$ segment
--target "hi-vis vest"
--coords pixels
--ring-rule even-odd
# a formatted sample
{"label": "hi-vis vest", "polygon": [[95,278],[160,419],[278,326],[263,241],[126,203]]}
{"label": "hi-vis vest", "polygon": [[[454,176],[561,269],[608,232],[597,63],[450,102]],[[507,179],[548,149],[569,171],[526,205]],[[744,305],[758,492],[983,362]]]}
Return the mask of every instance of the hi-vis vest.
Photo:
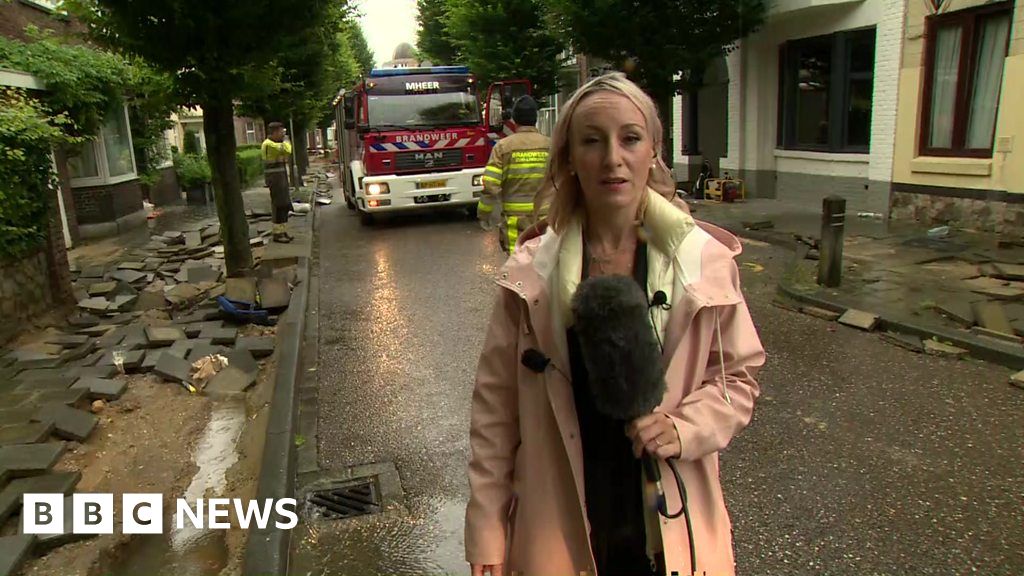
{"label": "hi-vis vest", "polygon": [[261,144],[261,155],[264,165],[264,172],[267,174],[278,172],[287,172],[287,163],[292,150],[290,142],[282,142],[278,143],[268,138]]}
{"label": "hi-vis vest", "polygon": [[514,134],[500,140],[494,147],[482,178],[484,189],[478,205],[479,218],[488,218],[498,209],[502,214],[502,234],[507,236],[507,245],[509,252],[513,251],[519,232],[532,224],[535,196],[541,187],[547,164],[550,140],[533,127],[523,126]]}

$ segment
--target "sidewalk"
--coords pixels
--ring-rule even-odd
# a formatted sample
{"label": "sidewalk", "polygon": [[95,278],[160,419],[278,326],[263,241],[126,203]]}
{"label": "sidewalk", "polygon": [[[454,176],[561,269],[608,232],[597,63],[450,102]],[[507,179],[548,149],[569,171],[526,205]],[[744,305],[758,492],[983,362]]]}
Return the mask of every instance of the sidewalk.
{"label": "sidewalk", "polygon": [[[799,304],[795,308],[831,319],[851,308],[879,316],[876,329],[893,333],[893,342],[923,353],[966,355],[1017,369],[1024,369],[1024,252],[1020,239],[965,230],[951,230],[945,238],[929,238],[928,229],[914,223],[894,222],[847,213],[843,273],[840,287],[826,289],[816,284],[818,262],[815,249],[807,257],[796,257],[780,285],[780,293]],[[739,236],[794,248],[804,245],[796,236],[816,240],[820,237],[821,206],[799,206],[774,200],[757,199],[731,204],[700,202],[691,205],[696,218],[717,224]],[[770,228],[755,229],[770,222]],[[797,251],[798,256],[805,254],[807,249]]]}

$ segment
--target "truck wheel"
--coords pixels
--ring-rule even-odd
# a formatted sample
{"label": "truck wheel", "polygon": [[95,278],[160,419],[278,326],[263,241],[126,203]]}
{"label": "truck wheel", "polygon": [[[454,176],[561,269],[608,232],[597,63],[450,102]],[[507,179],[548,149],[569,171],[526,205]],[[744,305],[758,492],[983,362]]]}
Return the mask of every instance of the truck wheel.
{"label": "truck wheel", "polygon": [[360,211],[359,216],[361,224],[365,226],[372,226],[375,220],[373,214],[364,211]]}
{"label": "truck wheel", "polygon": [[354,210],[356,209],[356,205],[352,199],[349,196],[345,195],[345,199],[346,207],[350,210]]}
{"label": "truck wheel", "polygon": [[471,220],[477,220],[477,212],[478,205],[474,204],[466,208],[467,217]]}

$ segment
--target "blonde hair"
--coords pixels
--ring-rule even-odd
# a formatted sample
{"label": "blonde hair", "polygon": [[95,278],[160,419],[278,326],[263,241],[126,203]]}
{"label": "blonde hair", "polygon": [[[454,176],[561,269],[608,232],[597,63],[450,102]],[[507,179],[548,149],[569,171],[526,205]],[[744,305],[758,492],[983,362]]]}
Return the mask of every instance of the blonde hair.
{"label": "blonde hair", "polygon": [[[576,214],[582,211],[582,196],[578,180],[570,169],[570,127],[574,113],[583,100],[599,92],[612,92],[625,96],[640,110],[646,121],[646,127],[653,140],[655,160],[649,174],[647,186],[669,199],[675,194],[675,179],[661,157],[662,139],[662,125],[654,101],[640,88],[622,73],[614,72],[593,79],[579,88],[562,109],[552,135],[550,153],[543,184],[535,201],[535,214],[539,219],[545,215],[555,232],[562,232]],[[638,209],[637,220],[642,221],[648,197],[644,193]]]}

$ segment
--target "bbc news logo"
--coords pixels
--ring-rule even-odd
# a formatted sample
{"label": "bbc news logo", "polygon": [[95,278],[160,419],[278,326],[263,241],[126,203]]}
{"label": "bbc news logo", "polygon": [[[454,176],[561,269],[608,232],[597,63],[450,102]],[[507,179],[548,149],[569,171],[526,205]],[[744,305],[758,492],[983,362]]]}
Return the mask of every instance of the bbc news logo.
{"label": "bbc news logo", "polygon": [[[250,500],[219,498],[198,499],[193,502],[177,498],[175,505],[174,528],[178,530],[188,528],[230,530],[232,515],[238,528],[247,529],[254,528],[265,529],[272,523],[277,529],[292,529],[298,524],[297,501],[291,498],[281,499]],[[72,534],[113,534],[115,526],[114,494],[74,493],[70,510],[64,508],[65,494],[34,493],[24,495],[22,516],[24,534],[65,534],[66,518],[70,514]],[[163,495],[156,493],[122,494],[121,521],[121,534],[159,534],[165,532]]]}

